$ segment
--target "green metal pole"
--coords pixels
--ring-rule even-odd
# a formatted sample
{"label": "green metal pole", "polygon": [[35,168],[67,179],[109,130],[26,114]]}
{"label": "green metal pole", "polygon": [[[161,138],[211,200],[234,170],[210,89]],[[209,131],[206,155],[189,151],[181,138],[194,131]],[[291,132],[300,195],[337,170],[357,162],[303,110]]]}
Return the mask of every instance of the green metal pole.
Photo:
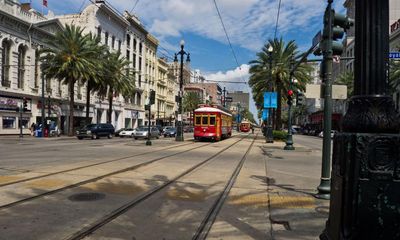
{"label": "green metal pole", "polygon": [[151,136],[151,104],[149,103],[149,110],[148,125],[148,137],[146,143],[147,147],[148,146],[152,145],[151,138],[150,140]]}
{"label": "green metal pole", "polygon": [[323,85],[324,83],[324,117],[323,122],[324,126],[323,133],[322,166],[320,184],[317,189],[318,189],[318,193],[316,196],[317,198],[326,199],[326,200],[330,199],[331,183],[331,178],[330,174],[331,168],[331,136],[332,114],[332,65],[333,61],[332,42],[332,35],[333,35],[331,27],[333,23],[332,8],[332,0],[328,0],[328,5],[325,13],[327,17],[328,32],[329,40],[325,42],[327,44],[326,48],[327,50],[324,54],[324,58],[323,62],[325,71]]}

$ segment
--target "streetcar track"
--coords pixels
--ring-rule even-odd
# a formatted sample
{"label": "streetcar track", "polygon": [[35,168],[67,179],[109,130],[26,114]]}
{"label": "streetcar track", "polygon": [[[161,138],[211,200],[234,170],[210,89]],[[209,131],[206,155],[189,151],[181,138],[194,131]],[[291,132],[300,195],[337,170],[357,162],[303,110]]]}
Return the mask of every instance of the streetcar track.
{"label": "streetcar track", "polygon": [[257,133],[252,142],[245,153],[232,174],[223,190],[214,203],[201,223],[196,232],[192,238],[192,240],[200,240],[198,239],[204,240],[207,236],[213,225],[225,201],[229,194],[229,193],[237,179],[243,166],[248,154],[252,148],[255,141],[257,139],[258,133]]}
{"label": "streetcar track", "polygon": [[193,148],[165,156],[156,158],[152,160],[145,162],[126,168],[115,171],[89,179],[69,185],[50,191],[44,192],[44,193],[29,197],[0,206],[0,210],[2,210],[8,208],[13,207],[20,204],[46,196],[54,194],[69,189],[81,186],[82,185],[97,181],[111,176],[130,171],[135,170],[166,158],[172,157],[178,155],[197,149],[205,147],[211,144],[213,143],[211,143],[200,146],[197,146]]}
{"label": "streetcar track", "polygon": [[186,170],[182,173],[168,181],[137,197],[131,201],[114,210],[108,214],[92,223],[68,237],[63,240],[77,240],[82,239],[113,220],[128,211],[134,207],[138,204],[144,201],[167,187],[173,183],[177,182],[177,180],[191,173],[197,169],[204,165],[224,152],[241,141],[249,136],[248,134],[237,141],[222,149],[205,160],[197,164]]}
{"label": "streetcar track", "polygon": [[104,161],[87,165],[78,167],[50,173],[38,176],[27,178],[22,179],[14,181],[1,184],[0,183],[0,187],[2,187],[19,183],[35,180],[42,178],[59,174],[66,173],[72,171],[80,170],[82,169],[100,165],[123,160],[131,158],[145,155],[170,149],[178,147],[185,146],[193,144],[193,142],[185,144],[175,145],[171,147],[163,148],[159,150],[132,155],[122,157]]}

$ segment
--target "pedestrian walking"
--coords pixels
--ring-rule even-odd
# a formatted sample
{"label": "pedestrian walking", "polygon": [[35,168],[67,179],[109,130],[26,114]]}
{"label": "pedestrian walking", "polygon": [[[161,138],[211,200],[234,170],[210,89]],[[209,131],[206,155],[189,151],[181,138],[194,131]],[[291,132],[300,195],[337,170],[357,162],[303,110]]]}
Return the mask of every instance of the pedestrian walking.
{"label": "pedestrian walking", "polygon": [[31,136],[35,136],[34,135],[36,128],[36,124],[33,122],[30,128],[31,134]]}

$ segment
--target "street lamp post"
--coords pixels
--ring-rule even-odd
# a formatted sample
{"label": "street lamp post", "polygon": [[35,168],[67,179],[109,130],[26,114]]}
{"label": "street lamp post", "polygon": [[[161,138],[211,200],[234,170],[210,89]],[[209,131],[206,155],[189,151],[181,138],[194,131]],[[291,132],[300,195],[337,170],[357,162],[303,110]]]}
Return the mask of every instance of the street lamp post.
{"label": "street lamp post", "polygon": [[241,106],[239,101],[237,104],[237,129],[238,133],[240,130],[239,125],[240,127],[240,116],[241,118],[240,113]]}
{"label": "street lamp post", "polygon": [[288,112],[288,132],[286,144],[284,148],[284,150],[295,150],[295,148],[293,145],[292,128],[291,117],[291,113],[293,90],[293,62],[294,60],[292,55],[290,61],[290,66],[289,70],[290,72],[289,77],[289,81],[288,100],[288,107],[289,105]]}
{"label": "street lamp post", "polygon": [[[268,125],[267,126],[265,135],[266,137],[266,143],[274,143],[273,137],[272,118],[272,108],[269,108],[268,111],[268,117],[267,121]],[[268,50],[269,60],[270,80],[268,84],[269,91],[271,92],[273,91],[272,78],[273,77],[272,70],[272,54],[274,49],[273,49],[272,45],[269,45],[269,46]]]}
{"label": "street lamp post", "polygon": [[183,92],[183,61],[184,55],[188,55],[187,56],[186,62],[190,62],[190,53],[185,52],[184,49],[184,44],[185,44],[184,40],[181,40],[180,44],[181,50],[177,53],[175,55],[174,62],[177,63],[178,61],[177,55],[180,55],[180,75],[179,82],[180,90],[178,96],[178,116],[177,129],[177,133],[175,139],[177,141],[184,141],[183,132],[183,124],[182,120],[183,108],[182,104]]}
{"label": "street lamp post", "polygon": [[[399,113],[396,111],[394,102],[388,91],[388,70],[389,40],[389,0],[355,0],[355,63],[354,96],[350,99],[348,109],[342,123],[343,132],[335,134],[333,147],[332,168],[332,178],[329,217],[325,229],[319,238],[325,240],[361,240],[365,239],[388,240],[400,239],[400,229],[399,225],[400,213],[400,190],[400,133]],[[333,0],[328,0],[329,8]]]}

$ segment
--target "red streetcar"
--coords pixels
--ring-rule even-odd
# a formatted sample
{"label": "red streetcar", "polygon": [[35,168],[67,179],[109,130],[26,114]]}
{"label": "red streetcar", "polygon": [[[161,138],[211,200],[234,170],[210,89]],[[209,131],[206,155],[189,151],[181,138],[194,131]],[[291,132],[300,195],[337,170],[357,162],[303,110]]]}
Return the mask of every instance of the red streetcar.
{"label": "red streetcar", "polygon": [[251,128],[250,122],[246,121],[242,121],[240,124],[240,131],[243,132],[249,132]]}
{"label": "red streetcar", "polygon": [[218,141],[224,138],[230,137],[232,134],[232,115],[226,110],[217,106],[210,106],[206,105],[194,110],[194,140],[208,139]]}

